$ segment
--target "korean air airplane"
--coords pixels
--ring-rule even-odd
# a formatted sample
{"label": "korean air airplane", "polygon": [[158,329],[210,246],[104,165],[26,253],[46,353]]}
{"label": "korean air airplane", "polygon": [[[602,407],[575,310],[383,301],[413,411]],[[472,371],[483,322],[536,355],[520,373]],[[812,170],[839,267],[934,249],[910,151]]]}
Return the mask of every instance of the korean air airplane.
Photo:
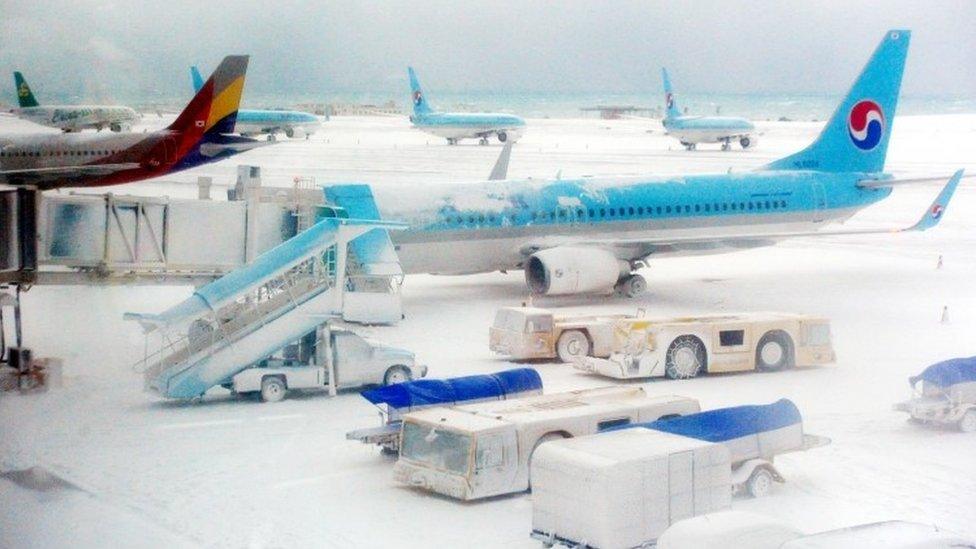
{"label": "korean air airplane", "polygon": [[33,186],[43,190],[62,187],[88,187],[121,184],[161,176],[223,159],[265,144],[264,142],[229,134],[233,132],[244,83],[248,56],[227,56],[170,127],[158,131],[143,133],[104,134],[80,133],[48,134],[20,134],[0,135],[0,184]]}
{"label": "korean air airplane", "polygon": [[450,113],[434,112],[425,97],[413,68],[408,66],[408,74],[412,93],[413,115],[409,118],[415,127],[436,136],[446,138],[449,145],[455,145],[463,138],[478,138],[481,145],[487,145],[494,134],[501,143],[510,141],[515,142],[524,133],[525,121],[520,117],[508,114],[490,113]]}
{"label": "korean air airplane", "polygon": [[[264,110],[242,109],[237,112],[236,132],[245,137],[263,134],[267,134],[272,141],[276,133],[283,133],[290,138],[307,138],[318,131],[321,127],[321,123],[318,117],[313,114],[299,111],[283,110]],[[195,92],[199,91],[203,85],[203,80],[196,66],[192,66],[191,75]]]}
{"label": "korean air airplane", "polygon": [[755,127],[751,122],[743,118],[718,116],[699,116],[683,115],[677,106],[667,70],[662,67],[662,76],[665,94],[666,114],[662,122],[667,134],[676,137],[687,150],[694,150],[699,143],[721,143],[723,152],[731,149],[731,142],[736,139],[744,150],[755,145]]}
{"label": "korean air airplane", "polygon": [[20,109],[14,109],[14,114],[20,118],[45,126],[58,128],[65,132],[76,132],[86,129],[100,130],[107,128],[114,132],[130,131],[132,122],[139,120],[140,115],[130,107],[110,105],[40,105],[21,72],[14,72],[15,86]]}
{"label": "korean air airplane", "polygon": [[[894,185],[924,180],[895,180],[883,170],[910,38],[910,31],[892,30],[885,37],[817,139],[809,147],[750,172],[717,174],[559,180],[494,180],[472,184],[372,187],[373,195],[381,219],[408,222],[408,230],[390,232],[405,272],[454,274],[523,269],[528,289],[539,295],[612,292],[635,297],[645,289],[646,281],[634,271],[658,257],[720,253],[769,245],[786,238],[927,230],[939,223],[963,173],[957,171],[914,226],[873,230],[823,229],[831,222],[842,221],[889,196]],[[332,187],[334,195],[354,196],[359,191]]]}

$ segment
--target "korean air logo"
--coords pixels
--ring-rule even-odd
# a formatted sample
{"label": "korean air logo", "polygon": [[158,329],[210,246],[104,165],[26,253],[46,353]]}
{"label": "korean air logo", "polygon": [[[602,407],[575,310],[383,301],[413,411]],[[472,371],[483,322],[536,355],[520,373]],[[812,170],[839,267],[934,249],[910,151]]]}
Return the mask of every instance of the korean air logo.
{"label": "korean air logo", "polygon": [[932,218],[936,220],[940,218],[944,211],[943,205],[937,204],[931,208],[930,214]]}
{"label": "korean air logo", "polygon": [[673,108],[674,102],[673,94],[671,93],[667,93],[666,96],[666,105],[668,109],[669,109]]}
{"label": "korean air logo", "polygon": [[870,100],[861,100],[854,105],[850,112],[848,122],[849,136],[856,147],[864,151],[869,151],[875,148],[881,141],[884,134],[885,124],[883,111],[878,104]]}
{"label": "korean air logo", "polygon": [[414,92],[413,96],[413,100],[415,105],[420,105],[423,100],[422,94],[419,90]]}

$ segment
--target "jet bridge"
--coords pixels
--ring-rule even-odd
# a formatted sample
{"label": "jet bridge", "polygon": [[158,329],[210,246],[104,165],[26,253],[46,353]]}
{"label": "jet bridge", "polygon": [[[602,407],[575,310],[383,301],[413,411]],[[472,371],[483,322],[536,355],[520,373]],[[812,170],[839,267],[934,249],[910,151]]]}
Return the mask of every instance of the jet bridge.
{"label": "jet bridge", "polygon": [[[367,219],[327,217],[243,266],[198,289],[185,301],[159,314],[126,314],[126,319],[140,321],[147,335],[146,355],[139,365],[143,372],[147,389],[172,398],[191,398],[201,395],[215,385],[227,383],[232,376],[314,330],[332,318],[350,319],[345,314],[345,298],[360,306],[355,312],[358,321],[392,322],[400,319],[399,293],[370,292],[367,296],[359,295],[347,278],[347,253],[349,245],[375,229],[390,230],[405,228],[403,224]],[[369,273],[369,264],[362,264],[359,269]],[[149,339],[157,338],[151,353]],[[373,317],[369,319],[358,318],[364,315]]]}

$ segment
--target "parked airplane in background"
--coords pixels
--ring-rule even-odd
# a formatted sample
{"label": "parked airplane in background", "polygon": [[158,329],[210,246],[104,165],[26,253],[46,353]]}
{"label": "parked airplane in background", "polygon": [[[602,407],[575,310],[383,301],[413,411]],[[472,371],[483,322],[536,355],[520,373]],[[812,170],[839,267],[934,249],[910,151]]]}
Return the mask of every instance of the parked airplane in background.
{"label": "parked airplane in background", "polygon": [[[306,138],[321,129],[321,121],[313,114],[299,111],[281,110],[264,110],[242,109],[237,112],[236,132],[244,136],[268,134],[270,140],[278,132],[284,133],[289,138]],[[198,92],[202,87],[204,82],[197,68],[192,66],[191,73],[194,89]]]}
{"label": "parked airplane in background", "polygon": [[20,118],[42,125],[61,129],[66,132],[76,132],[85,129],[101,130],[107,128],[115,132],[129,131],[133,122],[140,119],[140,115],[133,109],[125,106],[104,105],[51,105],[41,106],[21,73],[14,71],[15,87],[20,108],[13,111]]}
{"label": "parked airplane in background", "polygon": [[67,187],[90,187],[126,183],[155,177],[213,162],[265,144],[260,141],[228,134],[233,132],[237,111],[245,80],[248,56],[228,56],[172,124],[164,129],[147,133],[130,133],[115,135],[93,134],[13,134],[0,136],[0,184],[29,185],[44,189]]}
{"label": "parked airplane in background", "polygon": [[522,269],[530,291],[545,295],[608,292],[614,289],[633,297],[645,289],[646,281],[633,271],[658,256],[711,254],[769,245],[785,238],[925,230],[937,225],[962,175],[957,172],[917,223],[907,228],[867,230],[820,230],[828,221],[841,221],[890,195],[893,185],[924,180],[895,180],[883,170],[910,38],[910,31],[890,30],[816,141],[805,149],[750,172],[700,175],[562,180],[491,181],[474,184],[428,184],[415,188],[397,186],[371,188],[382,220],[407,222],[408,230],[390,232],[405,273],[457,274]]}
{"label": "parked airplane in background", "polygon": [[730,150],[732,141],[737,139],[744,150],[755,145],[755,127],[751,122],[743,118],[719,116],[699,116],[683,115],[676,104],[669,77],[666,69],[662,68],[662,76],[665,94],[666,108],[666,115],[662,122],[667,134],[676,137],[687,150],[695,150],[697,143],[721,143],[724,151]]}
{"label": "parked airplane in background", "polygon": [[508,114],[488,113],[448,113],[434,112],[424,96],[413,68],[408,66],[408,72],[411,89],[414,115],[409,118],[415,127],[433,135],[446,138],[449,145],[456,145],[460,139],[471,138],[479,138],[482,145],[488,145],[490,136],[495,135],[501,143],[517,141],[524,131],[525,121],[520,117]]}

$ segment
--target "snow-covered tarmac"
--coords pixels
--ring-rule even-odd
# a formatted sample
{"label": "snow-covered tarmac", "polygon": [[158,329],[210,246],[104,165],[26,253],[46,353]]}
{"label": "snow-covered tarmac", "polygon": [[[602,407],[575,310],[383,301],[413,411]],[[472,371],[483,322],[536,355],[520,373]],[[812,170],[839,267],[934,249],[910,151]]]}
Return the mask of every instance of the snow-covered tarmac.
{"label": "snow-covered tarmac", "polygon": [[[79,488],[39,492],[0,477],[0,547],[122,546],[380,546],[539,547],[530,539],[531,493],[464,504],[393,484],[391,460],[372,448],[345,440],[344,432],[378,422],[375,409],[354,393],[292,397],[276,405],[233,399],[219,389],[199,404],[168,403],[142,392],[142,378],[129,368],[143,352],[139,326],[121,320],[124,311],[159,311],[188,295],[189,287],[35,287],[24,295],[26,340],[38,355],[65,359],[65,387],[38,395],[0,394],[0,472],[42,466]],[[832,438],[830,447],[784,456],[776,462],[788,480],[765,499],[734,499],[733,508],[771,514],[810,532],[858,523],[897,518],[928,522],[976,539],[976,435],[912,426],[890,405],[910,395],[906,378],[939,359],[976,354],[976,188],[971,179],[962,185],[938,228],[919,234],[810,238],[728,255],[653,261],[645,271],[650,291],[638,299],[584,297],[536,300],[536,304],[571,311],[632,312],[639,306],[656,315],[730,311],[780,310],[826,315],[832,319],[837,365],[769,374],[741,374],[642,384],[651,393],[674,393],[698,398],[705,408],[792,398],[804,414],[806,431]],[[309,141],[288,141],[247,153],[232,161],[178,174],[163,183],[142,183],[111,189],[118,193],[194,196],[196,176],[212,175],[218,184],[232,184],[237,163],[261,165],[266,185],[289,186],[295,176],[314,176],[318,182],[414,183],[484,179],[500,149],[473,144],[454,147],[410,129],[402,118],[335,118]],[[531,177],[720,171],[751,168],[804,146],[820,129],[816,123],[761,123],[758,149],[723,153],[715,147],[687,153],[662,134],[657,121],[529,120],[529,131],[513,151],[510,177]],[[436,378],[512,368],[487,350],[487,329],[497,307],[518,303],[526,297],[521,272],[461,277],[408,276],[404,286],[406,320],[394,327],[368,329],[377,339],[414,350]],[[908,175],[948,174],[961,167],[976,173],[976,115],[898,117],[889,150],[888,171]],[[941,185],[898,188],[889,199],[849,220],[849,227],[908,226],[923,212]],[[610,384],[559,364],[536,364],[548,392]],[[34,130],[28,123],[2,117],[0,132]],[[940,323],[943,306],[948,306],[949,323]]]}

